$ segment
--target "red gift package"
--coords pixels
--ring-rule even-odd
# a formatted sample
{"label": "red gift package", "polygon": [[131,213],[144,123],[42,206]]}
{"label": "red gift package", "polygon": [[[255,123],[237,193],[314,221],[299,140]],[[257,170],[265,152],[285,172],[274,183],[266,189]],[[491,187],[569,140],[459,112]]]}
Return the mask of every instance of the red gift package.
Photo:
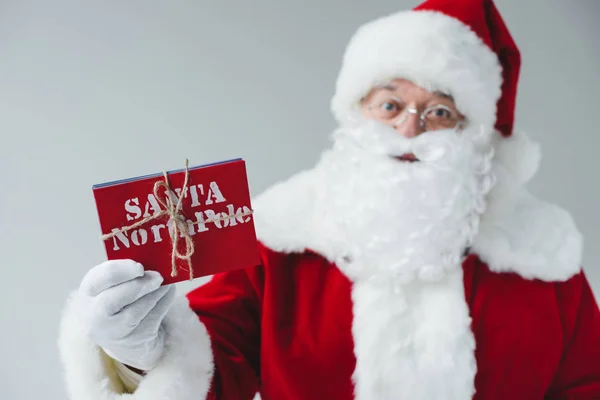
{"label": "red gift package", "polygon": [[187,168],[168,172],[95,185],[93,191],[108,259],[132,259],[141,263],[145,269],[160,272],[166,284],[246,267],[257,266],[260,261],[244,160],[237,159],[218,163]]}

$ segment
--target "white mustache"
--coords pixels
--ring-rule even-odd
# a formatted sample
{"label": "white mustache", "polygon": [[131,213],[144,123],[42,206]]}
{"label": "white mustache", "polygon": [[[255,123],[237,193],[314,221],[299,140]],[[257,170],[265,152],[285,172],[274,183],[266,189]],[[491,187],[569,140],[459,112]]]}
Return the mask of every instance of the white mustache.
{"label": "white mustache", "polygon": [[336,140],[344,138],[350,139],[354,144],[367,151],[375,154],[396,157],[411,153],[422,162],[434,162],[448,155],[448,149],[452,147],[452,141],[456,141],[456,137],[457,133],[456,129],[441,130],[433,132],[426,132],[412,138],[407,138],[401,135],[391,127],[376,121],[363,121],[360,125],[342,129],[334,134]]}

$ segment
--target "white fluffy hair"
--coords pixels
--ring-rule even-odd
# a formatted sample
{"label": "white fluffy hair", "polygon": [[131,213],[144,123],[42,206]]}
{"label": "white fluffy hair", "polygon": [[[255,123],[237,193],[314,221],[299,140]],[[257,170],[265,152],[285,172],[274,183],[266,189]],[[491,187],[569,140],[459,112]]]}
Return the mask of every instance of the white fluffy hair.
{"label": "white fluffy hair", "polygon": [[[428,132],[411,139],[403,138],[393,128],[375,121],[361,120],[338,129],[334,135],[334,147],[324,153],[317,166],[323,179],[317,214],[324,217],[318,222],[324,237],[328,237],[337,254],[344,254],[335,263],[352,280],[379,280],[404,284],[416,278],[427,281],[438,281],[448,271],[459,266],[465,251],[470,245],[478,229],[480,217],[485,208],[485,197],[494,184],[491,167],[492,151],[483,134],[467,126],[462,131],[450,130]],[[401,162],[392,157],[412,152],[420,161],[415,163]]]}

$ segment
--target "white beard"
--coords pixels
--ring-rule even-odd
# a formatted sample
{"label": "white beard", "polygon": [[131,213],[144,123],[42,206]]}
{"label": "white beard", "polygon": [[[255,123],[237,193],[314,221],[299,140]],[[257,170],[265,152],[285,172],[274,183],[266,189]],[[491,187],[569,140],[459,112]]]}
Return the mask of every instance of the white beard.
{"label": "white beard", "polygon": [[[480,217],[485,208],[485,197],[494,183],[491,171],[491,159],[493,154],[484,134],[468,128],[459,132],[452,130],[428,132],[411,139],[404,138],[390,127],[373,121],[364,121],[345,128],[341,128],[334,134],[334,147],[324,153],[316,169],[321,178],[316,203],[321,238],[327,238],[328,246],[339,256],[334,260],[340,269],[353,281],[371,280],[382,283],[406,284],[416,278],[426,281],[439,281],[449,271],[458,267],[478,228]],[[390,156],[412,153],[421,161],[413,163],[399,161]]]}

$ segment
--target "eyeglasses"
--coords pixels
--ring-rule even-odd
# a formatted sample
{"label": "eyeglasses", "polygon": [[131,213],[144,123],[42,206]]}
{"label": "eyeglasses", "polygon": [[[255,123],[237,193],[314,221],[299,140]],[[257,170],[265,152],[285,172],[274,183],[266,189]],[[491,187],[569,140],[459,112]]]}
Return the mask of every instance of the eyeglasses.
{"label": "eyeglasses", "polygon": [[432,131],[444,129],[452,129],[457,127],[461,121],[461,117],[457,111],[446,105],[439,104],[428,107],[420,113],[417,109],[407,107],[405,103],[398,97],[389,95],[391,96],[380,96],[364,103],[368,111],[377,119],[381,121],[392,121],[391,125],[396,128],[405,122],[410,114],[414,114],[419,115],[419,123],[421,128],[425,131]]}

